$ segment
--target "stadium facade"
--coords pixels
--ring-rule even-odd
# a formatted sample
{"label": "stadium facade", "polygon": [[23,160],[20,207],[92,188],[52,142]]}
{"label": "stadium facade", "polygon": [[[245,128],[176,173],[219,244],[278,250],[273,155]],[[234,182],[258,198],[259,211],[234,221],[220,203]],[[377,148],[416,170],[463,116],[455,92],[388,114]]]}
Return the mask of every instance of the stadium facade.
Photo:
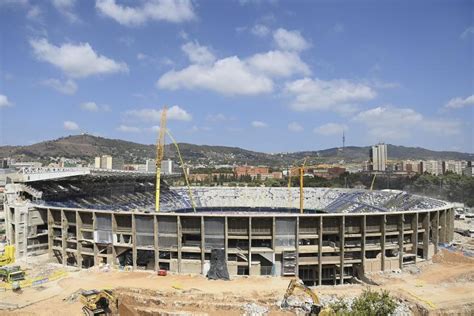
{"label": "stadium facade", "polygon": [[295,188],[253,188],[193,187],[190,196],[187,188],[162,186],[161,212],[153,212],[154,184],[151,175],[113,176],[86,175],[65,179],[6,185],[5,211],[7,239],[17,246],[17,257],[47,254],[59,263],[84,268],[104,264],[136,270],[153,270],[164,269],[178,273],[207,273],[213,248],[224,248],[230,275],[296,275],[309,285],[351,283],[354,277],[363,278],[364,272],[397,270],[406,266],[430,259],[438,250],[438,244],[452,241],[454,228],[454,211],[451,204],[443,201],[412,195],[399,191],[377,191],[319,188],[304,188],[305,214],[298,213],[299,190]]}

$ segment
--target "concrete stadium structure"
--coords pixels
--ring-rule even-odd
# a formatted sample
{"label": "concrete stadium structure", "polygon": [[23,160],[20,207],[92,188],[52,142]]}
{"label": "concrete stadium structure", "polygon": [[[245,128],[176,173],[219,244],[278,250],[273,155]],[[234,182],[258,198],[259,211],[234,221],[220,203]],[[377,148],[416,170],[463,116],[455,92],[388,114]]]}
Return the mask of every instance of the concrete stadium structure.
{"label": "concrete stadium structure", "polygon": [[229,275],[297,275],[308,285],[339,284],[352,281],[354,277],[363,278],[364,272],[396,270],[431,258],[438,249],[438,244],[453,240],[454,211],[451,204],[443,201],[412,195],[399,191],[376,191],[318,188],[305,188],[305,213],[300,215],[298,208],[299,192],[298,188],[254,188],[194,187],[190,198],[187,188],[162,187],[161,212],[153,213],[154,179],[152,175],[87,175],[50,181],[31,182],[6,186],[5,212],[7,239],[17,246],[17,257],[23,257],[46,253],[62,264],[86,268],[101,264],[151,270],[165,269],[179,273],[205,273],[209,268],[211,250],[218,247],[225,250]]}

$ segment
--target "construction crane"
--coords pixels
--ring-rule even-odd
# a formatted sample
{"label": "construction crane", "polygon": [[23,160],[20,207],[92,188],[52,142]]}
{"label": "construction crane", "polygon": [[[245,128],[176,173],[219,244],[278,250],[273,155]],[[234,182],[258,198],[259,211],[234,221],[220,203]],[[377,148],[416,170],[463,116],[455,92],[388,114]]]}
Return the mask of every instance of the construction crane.
{"label": "construction crane", "polygon": [[307,159],[307,157],[305,157],[303,161],[303,162],[302,166],[298,167],[290,168],[288,170],[288,190],[289,208],[291,208],[291,171],[296,169],[299,173],[300,183],[300,194],[299,199],[300,213],[303,214],[304,206],[304,189],[303,191],[304,185],[304,172]]}
{"label": "construction crane", "polygon": [[[304,310],[307,315],[316,316],[335,316],[336,314],[333,309],[329,307],[323,308],[318,297],[316,293],[315,293],[303,283],[303,281],[297,278],[293,278],[290,282],[284,296],[280,306],[285,309],[292,308],[299,308]],[[294,293],[295,289],[299,289],[309,296],[311,298],[311,302],[309,306],[305,304],[294,305],[290,305],[288,300],[290,296]]]}
{"label": "construction crane", "polygon": [[161,169],[161,163],[163,159],[164,155],[164,148],[166,128],[166,123],[167,107],[165,106],[162,111],[161,116],[159,133],[157,142],[156,153],[156,182],[155,205],[155,212],[159,212],[160,208],[160,191]]}

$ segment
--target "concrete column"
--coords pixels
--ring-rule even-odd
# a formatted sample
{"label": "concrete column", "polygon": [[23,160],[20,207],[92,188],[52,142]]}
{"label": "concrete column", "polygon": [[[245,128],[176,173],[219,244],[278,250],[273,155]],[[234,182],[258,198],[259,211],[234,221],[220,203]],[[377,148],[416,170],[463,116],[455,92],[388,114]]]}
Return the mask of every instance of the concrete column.
{"label": "concrete column", "polygon": [[439,214],[440,226],[441,226],[440,231],[440,238],[439,236],[440,242],[444,243],[447,242],[447,217],[446,210],[441,210]]}
{"label": "concrete column", "polygon": [[252,254],[251,250],[252,242],[252,218],[253,217],[249,216],[248,229],[248,264],[249,274],[250,276],[252,258],[251,257]]}
{"label": "concrete column", "polygon": [[79,210],[75,212],[76,220],[76,235],[77,247],[76,245],[77,251],[77,266],[78,268],[82,268],[82,244],[80,241],[80,240],[82,237],[81,231],[82,227],[82,221],[79,214]]}
{"label": "concrete column", "polygon": [[430,213],[428,212],[423,214],[423,227],[424,231],[423,236],[423,259],[427,260],[428,259],[429,243],[430,223]]}
{"label": "concrete column", "polygon": [[181,269],[182,259],[182,231],[181,222],[181,218],[179,215],[176,217],[177,223],[177,234],[178,260],[178,273],[181,273],[182,267]]}
{"label": "concrete column", "polygon": [[417,263],[417,259],[418,241],[418,213],[414,213],[413,219],[412,220],[412,224],[413,232],[412,239],[413,251],[415,255],[414,260],[415,265]]}
{"label": "concrete column", "polygon": [[447,239],[448,237],[448,242],[451,242],[454,238],[454,221],[455,213],[454,209],[450,209],[448,214],[447,223],[449,223],[448,228],[449,226],[448,234]]}
{"label": "concrete column", "polygon": [[365,264],[366,254],[365,250],[366,240],[366,215],[363,215],[361,221],[362,228],[361,229],[361,255],[362,261],[361,261],[364,272],[365,274]]}
{"label": "concrete column", "polygon": [[[205,257],[205,230],[204,217],[202,216],[201,215],[200,220],[201,244],[201,271],[204,271]],[[227,248],[225,244],[225,249]],[[227,258],[227,255],[226,256]]]}
{"label": "concrete column", "polygon": [[62,256],[62,263],[65,267],[67,264],[67,258],[68,256],[66,251],[67,245],[67,235],[68,225],[67,218],[66,218],[64,210],[61,209],[60,213],[61,215],[61,236]]}
{"label": "concrete column", "polygon": [[399,234],[398,238],[399,246],[399,266],[401,270],[403,268],[403,264],[404,244],[404,214],[399,214],[398,219],[398,228]]}
{"label": "concrete column", "polygon": [[272,248],[275,253],[276,245],[275,247],[276,239],[276,218],[274,217],[272,217]]}
{"label": "concrete column", "polygon": [[154,216],[153,214],[154,232],[154,251],[155,263],[154,270],[157,271],[159,270],[159,250],[158,225],[158,216],[155,214]]}
{"label": "concrete column", "polygon": [[113,266],[115,266],[117,262],[117,257],[115,245],[115,238],[117,231],[117,225],[116,220],[115,213],[113,213],[111,214],[112,218],[112,246],[111,244],[112,250],[112,259],[110,264]]}
{"label": "concrete column", "polygon": [[[98,265],[99,261],[98,256],[98,248],[97,244],[94,239],[93,247],[94,265]],[[93,222],[92,225],[93,231],[93,235],[96,233],[97,229],[97,222],[96,217],[97,219],[96,212],[93,212],[92,215],[93,215],[92,218]]]}
{"label": "concrete column", "polygon": [[133,270],[136,270],[137,268],[137,254],[136,241],[137,243],[136,234],[136,221],[135,214],[132,214],[132,256],[132,266]]}
{"label": "concrete column", "polygon": [[436,211],[431,213],[431,216],[434,216],[434,218],[432,221],[433,236],[432,237],[434,245],[435,253],[439,252],[438,251],[439,235],[439,211]]}
{"label": "concrete column", "polygon": [[319,218],[318,237],[318,285],[322,285],[322,254],[323,242],[322,244],[323,238],[323,216],[320,216]]}
{"label": "concrete column", "polygon": [[296,220],[295,239],[296,261],[295,272],[296,276],[300,277],[299,276],[299,217],[297,217]]}
{"label": "concrete column", "polygon": [[381,217],[381,225],[380,223],[381,236],[380,241],[381,239],[381,270],[384,271],[385,271],[385,251],[386,231],[386,216],[384,213]]}
{"label": "concrete column", "polygon": [[340,251],[340,285],[344,284],[344,255],[345,235],[345,217],[344,215],[340,217],[340,243],[339,247]]}
{"label": "concrete column", "polygon": [[[53,257],[53,248],[52,250],[53,244],[53,240],[54,236],[53,233],[53,229],[52,225],[54,224],[53,218],[51,212],[51,211],[48,207],[47,211],[48,235],[48,255],[49,259],[52,259]],[[8,208],[7,216],[10,216],[8,215],[10,212]]]}
{"label": "concrete column", "polygon": [[224,244],[225,256],[226,264],[228,261],[228,216],[225,216],[224,227]]}

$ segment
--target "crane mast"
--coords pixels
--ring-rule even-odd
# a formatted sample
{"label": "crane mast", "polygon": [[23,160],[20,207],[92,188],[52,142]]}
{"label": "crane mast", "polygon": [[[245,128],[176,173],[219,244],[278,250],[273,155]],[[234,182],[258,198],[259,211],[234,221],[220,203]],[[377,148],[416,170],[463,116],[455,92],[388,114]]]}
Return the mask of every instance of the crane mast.
{"label": "crane mast", "polygon": [[161,163],[163,159],[164,155],[164,148],[166,128],[166,123],[167,107],[165,106],[162,111],[161,116],[159,133],[157,142],[156,153],[156,181],[155,204],[155,212],[159,212],[160,208],[160,189],[161,167]]}

